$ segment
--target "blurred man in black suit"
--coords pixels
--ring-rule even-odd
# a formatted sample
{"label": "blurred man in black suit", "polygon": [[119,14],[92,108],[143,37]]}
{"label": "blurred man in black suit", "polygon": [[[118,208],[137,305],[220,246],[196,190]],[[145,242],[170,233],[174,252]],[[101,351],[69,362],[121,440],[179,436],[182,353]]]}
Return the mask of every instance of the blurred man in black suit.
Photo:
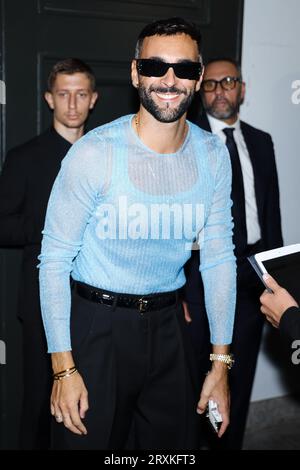
{"label": "blurred man in black suit", "polygon": [[78,59],[71,58],[58,62],[53,68],[48,79],[48,90],[44,96],[53,114],[53,125],[42,134],[26,143],[9,151],[7,155],[0,178],[0,246],[19,246],[24,247],[21,284],[19,316],[22,322],[23,340],[23,379],[24,389],[21,425],[21,449],[48,449],[50,440],[50,418],[49,406],[52,383],[51,377],[52,373],[50,357],[47,353],[46,342],[40,310],[37,258],[41,250],[42,233],[48,200],[53,183],[57,175],[62,160],[73,143],[83,135],[85,122],[97,99],[94,74],[88,65]]}
{"label": "blurred man in black suit", "polygon": [[[259,297],[263,289],[261,283],[247,259],[253,253],[278,247],[282,245],[281,223],[279,201],[279,191],[273,143],[270,135],[249,125],[239,119],[239,108],[245,93],[245,84],[242,80],[240,66],[231,59],[216,59],[206,65],[201,90],[202,101],[205,112],[196,118],[196,123],[204,129],[218,135],[227,146],[230,154],[232,166],[232,191],[231,195],[233,202],[232,213],[235,223],[233,237],[237,262],[237,303],[233,338],[231,350],[235,357],[235,364],[230,374],[231,390],[231,420],[227,432],[216,445],[224,449],[241,449],[262,331],[263,319],[260,313]],[[193,321],[190,326],[198,356],[203,353],[205,342],[204,338],[207,334],[207,321],[204,311],[202,282],[197,268],[199,252],[194,251],[191,259],[186,266],[186,298]]]}

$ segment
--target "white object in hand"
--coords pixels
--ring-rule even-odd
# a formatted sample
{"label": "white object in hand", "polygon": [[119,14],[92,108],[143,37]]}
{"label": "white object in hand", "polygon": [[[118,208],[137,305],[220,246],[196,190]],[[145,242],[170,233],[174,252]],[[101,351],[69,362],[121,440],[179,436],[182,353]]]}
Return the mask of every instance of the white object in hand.
{"label": "white object in hand", "polygon": [[209,418],[211,424],[216,432],[218,433],[219,430],[222,422],[222,417],[218,409],[218,406],[216,402],[212,400],[209,400],[208,405],[207,417]]}

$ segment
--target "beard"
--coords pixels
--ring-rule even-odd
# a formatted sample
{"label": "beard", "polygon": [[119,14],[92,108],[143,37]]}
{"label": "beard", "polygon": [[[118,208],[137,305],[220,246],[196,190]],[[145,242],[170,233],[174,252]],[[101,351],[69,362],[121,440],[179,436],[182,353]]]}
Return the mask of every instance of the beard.
{"label": "beard", "polygon": [[[193,99],[195,92],[194,90],[188,91],[184,89],[180,89],[174,86],[170,87],[157,87],[151,86],[147,88],[140,84],[138,91],[141,103],[146,110],[156,119],[161,122],[168,123],[174,122],[178,120],[185,114],[189,107]],[[173,93],[182,94],[186,96],[176,108],[171,108],[170,103],[166,103],[164,107],[160,107],[153,99],[151,94],[152,92],[163,93]]]}
{"label": "beard", "polygon": [[[205,103],[205,100],[203,100],[203,106],[206,112],[210,115],[217,119],[222,120],[229,119],[232,117],[237,115],[239,111],[240,103],[240,97],[238,97],[236,102],[232,103],[225,98],[224,97],[220,98],[216,97],[213,102],[209,105]],[[222,106],[222,108],[221,109],[218,105],[219,100],[226,101],[226,106]]]}

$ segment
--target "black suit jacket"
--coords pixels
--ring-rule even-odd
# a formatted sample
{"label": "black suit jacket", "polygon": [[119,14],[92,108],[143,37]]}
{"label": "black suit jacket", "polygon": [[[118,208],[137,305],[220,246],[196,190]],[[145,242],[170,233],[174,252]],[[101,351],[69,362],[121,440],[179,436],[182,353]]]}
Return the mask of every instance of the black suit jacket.
{"label": "black suit jacket", "polygon": [[53,127],[28,142],[9,151],[6,158],[0,178],[0,246],[15,246],[24,247],[24,253],[22,269],[23,273],[21,285],[21,310],[20,314],[21,318],[27,310],[33,314],[33,310],[40,316],[38,289],[38,271],[36,267],[38,263],[37,257],[40,252],[40,247],[47,205],[52,186],[59,170],[62,160],[71,146],[71,144],[58,134]]}
{"label": "black suit jacket", "polygon": [[[241,121],[241,129],[249,154],[250,159],[253,167],[255,191],[262,243],[261,251],[276,248],[282,246],[283,242],[282,238],[278,180],[275,159],[274,148],[271,136],[267,133],[253,127],[245,122]],[[211,132],[209,122],[205,113],[204,113],[196,120],[196,124],[200,127]]]}
{"label": "black suit jacket", "polygon": [[[253,167],[255,191],[259,221],[261,232],[261,243],[258,251],[262,251],[279,247],[283,244],[281,225],[281,221],[279,199],[279,190],[273,143],[270,135],[242,121],[241,122],[241,128],[251,161]],[[186,263],[185,270],[187,281],[185,295],[188,301],[198,303],[203,295],[203,287],[198,273],[199,265],[199,252],[193,251],[191,259]],[[248,288],[250,285],[260,288],[262,285],[250,265],[246,258],[237,260],[237,280],[239,289],[244,287]],[[196,118],[195,123],[205,130],[212,132],[205,112],[200,115]]]}
{"label": "black suit jacket", "polygon": [[298,340],[300,339],[300,308],[296,307],[291,307],[285,311],[285,312],[282,316],[279,324],[279,328],[280,332],[285,340],[289,341]]}

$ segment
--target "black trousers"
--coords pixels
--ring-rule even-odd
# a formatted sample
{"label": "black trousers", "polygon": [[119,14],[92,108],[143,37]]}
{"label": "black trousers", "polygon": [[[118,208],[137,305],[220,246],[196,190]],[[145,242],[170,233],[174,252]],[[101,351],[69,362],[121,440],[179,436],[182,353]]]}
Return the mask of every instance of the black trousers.
{"label": "black trousers", "polygon": [[71,327],[72,346],[75,363],[81,374],[88,391],[89,407],[84,423],[89,433],[85,436],[78,436],[53,419],[53,449],[121,449],[133,447],[135,449],[194,449],[197,445],[197,423],[199,419],[196,408],[199,391],[191,378],[190,364],[185,324],[181,305],[147,312],[142,315],[135,309],[108,306],[91,302],[81,297],[74,290],[72,296]]}

